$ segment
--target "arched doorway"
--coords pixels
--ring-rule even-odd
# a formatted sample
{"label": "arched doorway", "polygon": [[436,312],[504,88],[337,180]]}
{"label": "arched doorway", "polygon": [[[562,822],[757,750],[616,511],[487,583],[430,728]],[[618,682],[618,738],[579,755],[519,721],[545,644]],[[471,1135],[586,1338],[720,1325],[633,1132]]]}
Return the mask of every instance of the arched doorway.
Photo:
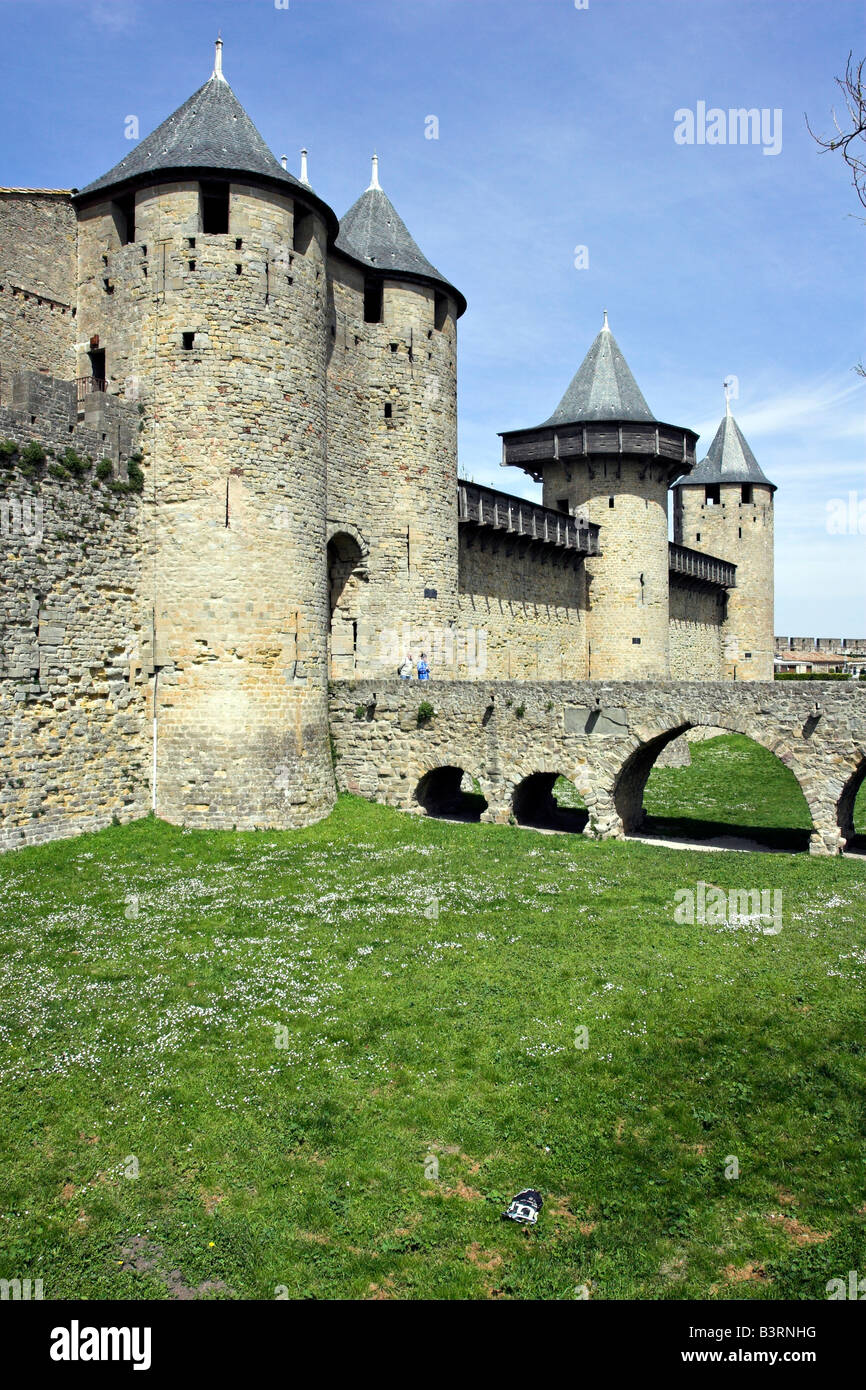
{"label": "arched doorway", "polygon": [[336,531],[328,542],[327,551],[330,620],[329,637],[329,674],[331,679],[352,679],[357,673],[359,654],[359,625],[361,618],[363,587],[367,579],[363,552],[357,538],[346,531]]}

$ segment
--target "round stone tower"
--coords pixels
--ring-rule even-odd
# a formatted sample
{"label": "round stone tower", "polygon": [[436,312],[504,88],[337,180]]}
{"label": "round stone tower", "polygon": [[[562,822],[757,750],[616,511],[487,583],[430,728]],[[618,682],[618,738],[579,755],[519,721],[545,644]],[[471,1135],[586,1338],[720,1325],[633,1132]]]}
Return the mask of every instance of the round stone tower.
{"label": "round stone tower", "polygon": [[586,559],[589,588],[587,674],[589,679],[667,679],[669,675],[669,556],[667,497],[671,480],[694,465],[695,433],[655,420],[608,325],[606,312],[603,325],[555,412],[537,428],[503,433],[503,463],[520,466],[543,483],[543,505],[565,511],[600,525],[600,554]]}
{"label": "round stone tower", "polygon": [[211,79],[110,172],[76,195],[80,234],[79,375],[98,374],[108,388],[139,400],[145,478],[141,543],[145,577],[140,638],[142,665],[152,673],[153,803],[158,816],[206,827],[295,826],[326,815],[335,795],[328,741],[327,702],[326,450],[327,242],[338,231],[334,213],[309,190],[281,168],[223,78],[220,43]]}
{"label": "round stone tower", "polygon": [[723,558],[736,565],[736,582],[728,593],[722,633],[725,678],[739,680],[773,680],[774,670],[774,523],[773,495],[777,487],[766,478],[728,406],[707,455],[690,474],[674,484],[674,536],[677,543]]}
{"label": "round stone tower", "polygon": [[332,298],[329,370],[329,471],[328,494],[332,621],[331,672],[334,677],[392,674],[408,647],[416,658],[424,649],[442,679],[457,675],[453,637],[458,598],[457,442],[456,389],[457,319],[467,306],[462,296],[423,255],[379,182],[378,159],[374,156],[370,185],[343,218],[329,264]]}

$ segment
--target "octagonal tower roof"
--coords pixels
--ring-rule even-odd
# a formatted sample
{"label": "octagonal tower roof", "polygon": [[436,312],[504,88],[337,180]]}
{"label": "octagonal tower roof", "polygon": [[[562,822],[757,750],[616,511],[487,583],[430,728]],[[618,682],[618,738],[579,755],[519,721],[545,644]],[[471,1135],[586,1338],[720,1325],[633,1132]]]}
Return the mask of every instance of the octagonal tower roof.
{"label": "octagonal tower roof", "polygon": [[654,422],[655,418],[645,400],[608,324],[607,311],[604,311],[604,323],[554,413],[538,428],[592,421],[639,421]]}

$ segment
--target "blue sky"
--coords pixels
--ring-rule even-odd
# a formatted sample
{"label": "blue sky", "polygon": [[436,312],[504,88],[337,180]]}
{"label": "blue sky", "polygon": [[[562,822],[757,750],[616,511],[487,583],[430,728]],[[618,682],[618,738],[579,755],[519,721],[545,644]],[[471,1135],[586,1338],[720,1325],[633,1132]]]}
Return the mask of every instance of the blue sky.
{"label": "blue sky", "polygon": [[[0,0],[0,111],[4,185],[81,187],[125,154],[124,119],[137,114],[144,136],[211,74],[215,30],[222,27],[225,75],[272,149],[297,172],[300,146],[310,149],[310,182],[340,216],[367,185],[371,150],[379,151],[381,181],[428,258],[465,293],[470,305],[459,330],[460,469],[477,480],[534,497],[539,491],[521,472],[500,469],[498,431],[537,423],[551,413],[601,324],[602,308],[651,407],[658,418],[697,429],[702,457],[724,410],[722,379],[734,373],[740,388],[732,407],[766,474],[776,483],[776,633],[866,636],[866,537],[828,530],[828,505],[852,492],[865,512],[864,383],[851,369],[863,358],[865,213],[839,156],[818,151],[803,123],[828,131],[848,50],[864,51],[860,0],[590,0],[582,10],[571,0],[290,0],[287,9],[262,0]],[[767,156],[759,145],[677,145],[674,112],[707,108],[755,107],[782,111],[782,149]],[[588,248],[589,268],[575,268],[577,246]],[[438,117],[439,139],[424,138],[430,115]]]}

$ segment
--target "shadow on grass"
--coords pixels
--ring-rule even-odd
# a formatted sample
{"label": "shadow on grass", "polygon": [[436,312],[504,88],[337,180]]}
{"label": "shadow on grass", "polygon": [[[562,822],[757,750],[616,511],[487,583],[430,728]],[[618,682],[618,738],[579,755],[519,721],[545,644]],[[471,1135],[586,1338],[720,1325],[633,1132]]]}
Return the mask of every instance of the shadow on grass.
{"label": "shadow on grass", "polygon": [[721,840],[741,841],[743,849],[755,844],[781,852],[808,852],[811,832],[807,829],[800,829],[745,825],[741,823],[707,820],[688,817],[663,817],[648,814],[637,833],[642,837],[701,842]]}

